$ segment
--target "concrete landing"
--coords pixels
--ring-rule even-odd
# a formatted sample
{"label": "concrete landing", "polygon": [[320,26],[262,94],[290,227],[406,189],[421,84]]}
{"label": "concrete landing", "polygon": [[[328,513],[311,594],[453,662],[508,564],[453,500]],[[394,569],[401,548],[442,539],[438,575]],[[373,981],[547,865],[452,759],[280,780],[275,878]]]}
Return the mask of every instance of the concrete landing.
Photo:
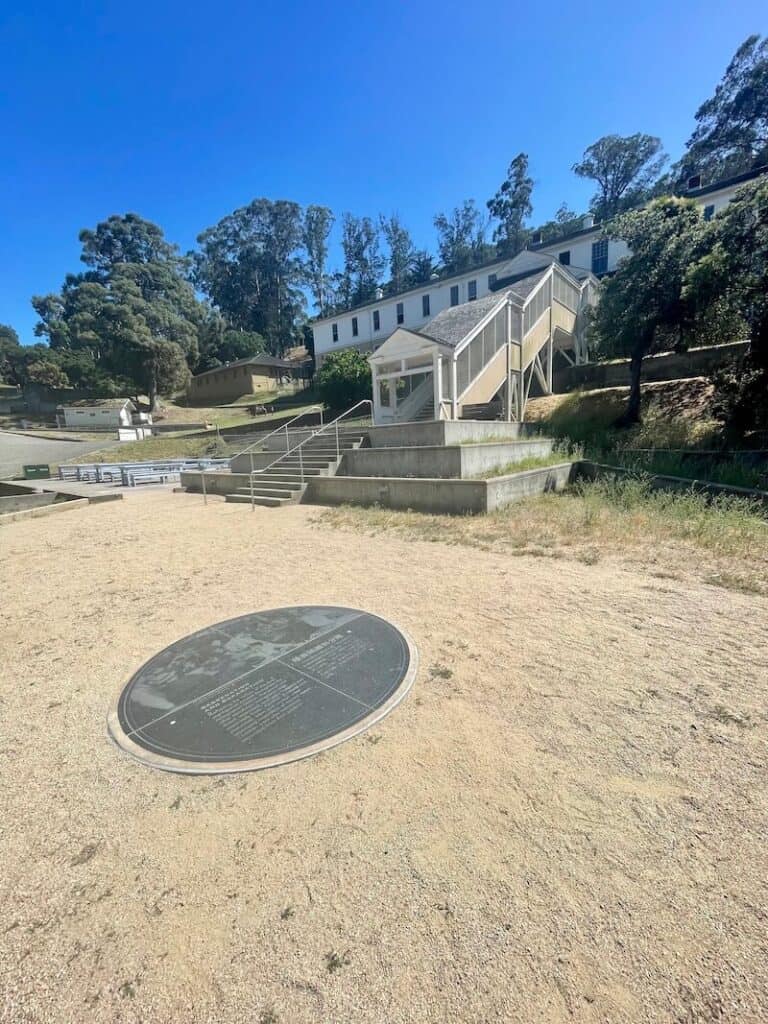
{"label": "concrete landing", "polygon": [[109,501],[122,500],[123,495],[120,491],[97,488],[82,482],[70,481],[60,481],[53,478],[49,480],[39,480],[34,482],[27,482],[15,480],[0,481],[0,494],[7,495],[18,495],[55,494],[67,498],[87,499],[89,503],[97,503]]}
{"label": "concrete landing", "polygon": [[434,478],[356,477],[346,476],[318,477],[308,483],[302,503],[325,505],[378,505],[388,508],[439,514],[480,514],[490,512],[524,498],[544,493],[564,490],[574,477],[576,463],[566,461],[559,464],[484,480]]}
{"label": "concrete landing", "polygon": [[449,445],[367,448],[344,452],[338,473],[343,476],[366,477],[395,477],[477,479],[490,471],[502,469],[508,465],[528,459],[550,456],[553,448],[552,438],[538,438],[485,443],[481,442]]}

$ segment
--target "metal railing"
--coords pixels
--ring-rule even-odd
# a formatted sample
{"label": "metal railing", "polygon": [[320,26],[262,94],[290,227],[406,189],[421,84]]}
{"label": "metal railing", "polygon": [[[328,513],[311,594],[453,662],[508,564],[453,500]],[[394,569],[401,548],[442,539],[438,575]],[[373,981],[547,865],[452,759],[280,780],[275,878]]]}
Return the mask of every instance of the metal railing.
{"label": "metal railing", "polygon": [[304,485],[304,459],[303,450],[305,445],[321,436],[327,431],[332,431],[335,442],[336,461],[340,459],[341,452],[339,434],[339,423],[356,410],[364,406],[368,406],[371,425],[373,425],[373,402],[367,399],[362,400],[316,431],[293,447],[287,450],[266,466],[256,470],[251,469],[249,476],[250,495],[252,512],[255,508],[254,477],[264,474],[290,456],[295,456],[298,452],[300,484]]}
{"label": "metal railing", "polygon": [[297,420],[302,418],[312,412],[318,411],[320,415],[320,425],[323,426],[323,416],[324,406],[320,404],[305,407],[302,411],[281,425],[265,435],[261,435],[250,445],[241,451],[236,453],[235,457],[251,453],[254,449],[262,446],[270,438],[281,432],[285,432],[286,446],[286,452],[289,447],[288,427]]}

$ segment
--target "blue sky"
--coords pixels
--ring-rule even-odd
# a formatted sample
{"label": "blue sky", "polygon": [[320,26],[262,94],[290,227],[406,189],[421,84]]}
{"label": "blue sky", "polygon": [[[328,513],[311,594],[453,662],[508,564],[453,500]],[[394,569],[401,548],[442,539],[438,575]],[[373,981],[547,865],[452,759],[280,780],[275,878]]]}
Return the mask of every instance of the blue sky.
{"label": "blue sky", "polygon": [[502,180],[509,161],[520,149],[529,153],[534,181],[534,221],[548,219],[562,201],[583,210],[592,188],[569,171],[586,146],[604,134],[643,131],[661,136],[668,152],[676,158],[692,128],[694,110],[713,90],[734,50],[749,33],[767,31],[765,0],[702,0],[695,7],[652,0],[642,3],[536,4],[427,2],[359,4],[293,2],[114,2],[5,3],[0,8],[0,51],[3,57],[0,114],[0,322],[13,324],[24,342],[34,341],[30,295],[58,289],[66,272],[80,269],[78,231],[114,213],[134,211],[159,224],[186,251],[200,231],[256,195],[329,205],[338,213],[399,213],[419,245],[434,249],[433,214],[474,196],[482,205]]}

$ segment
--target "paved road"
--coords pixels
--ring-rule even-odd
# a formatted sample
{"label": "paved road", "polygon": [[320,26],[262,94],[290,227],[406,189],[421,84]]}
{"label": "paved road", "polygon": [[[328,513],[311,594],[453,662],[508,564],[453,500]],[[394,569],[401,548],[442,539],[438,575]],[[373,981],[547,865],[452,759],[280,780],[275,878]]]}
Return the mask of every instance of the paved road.
{"label": "paved road", "polygon": [[96,441],[75,441],[53,440],[0,431],[0,479],[6,479],[21,474],[21,468],[24,464],[39,463],[58,464],[79,455],[105,448],[120,443],[102,440]]}

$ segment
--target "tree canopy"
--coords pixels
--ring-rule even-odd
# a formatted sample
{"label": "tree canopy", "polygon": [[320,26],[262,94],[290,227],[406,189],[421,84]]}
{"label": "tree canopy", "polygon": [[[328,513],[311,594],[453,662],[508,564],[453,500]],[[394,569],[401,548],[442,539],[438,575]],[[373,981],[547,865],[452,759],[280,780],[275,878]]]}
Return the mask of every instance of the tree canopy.
{"label": "tree canopy", "polygon": [[768,182],[762,179],[741,187],[734,198],[706,227],[704,250],[687,270],[684,295],[688,302],[700,308],[711,308],[721,301],[738,314],[746,325],[750,341],[749,355],[741,366],[727,372],[720,380],[723,414],[739,432],[755,429],[768,429]]}
{"label": "tree canopy", "polygon": [[147,394],[153,408],[159,390],[171,391],[184,385],[198,356],[198,331],[203,318],[203,308],[182,272],[184,266],[175,248],[164,240],[161,229],[133,213],[122,217],[114,216],[80,235],[83,246],[81,258],[92,269],[80,275],[68,275],[60,293],[33,297],[32,303],[40,318],[35,334],[47,337],[52,352],[65,356],[75,355],[82,374],[90,367],[92,378],[110,380],[110,387],[124,387],[132,394]]}
{"label": "tree canopy", "polygon": [[440,213],[434,217],[434,225],[437,230],[439,255],[443,270],[447,274],[459,273],[489,258],[492,252],[485,242],[486,223],[474,200],[468,199],[460,206],[455,208],[450,214]]}
{"label": "tree canopy", "polygon": [[631,253],[620,262],[615,273],[603,283],[601,297],[594,314],[593,332],[598,351],[604,357],[629,356],[631,375],[630,395],[623,421],[626,425],[637,422],[640,416],[640,388],[642,361],[645,356],[669,345],[671,338],[683,345],[695,318],[695,308],[683,291],[687,270],[699,252],[704,238],[705,224],[694,201],[674,198],[653,200],[646,208],[628,212],[612,221],[610,236],[626,240]]}
{"label": "tree canopy", "polygon": [[533,187],[533,180],[528,173],[528,155],[521,152],[510,163],[506,177],[496,193],[487,203],[487,207],[492,217],[500,221],[493,234],[500,257],[515,255],[524,248],[529,234],[525,227],[525,222],[532,212],[531,196]]}
{"label": "tree canopy", "polygon": [[768,39],[755,34],[748,37],[735,53],[713,95],[700,106],[695,115],[696,127],[688,140],[686,153],[676,166],[678,180],[684,186],[689,176],[698,173],[711,180],[737,174],[768,162]]}
{"label": "tree canopy", "polygon": [[388,217],[381,216],[380,221],[381,231],[386,241],[389,252],[389,279],[387,290],[393,294],[403,290],[413,283],[413,273],[415,253],[413,242],[410,235],[397,214],[393,214]]}
{"label": "tree canopy", "polygon": [[[304,228],[299,204],[290,201],[259,198],[233,212],[198,236],[199,249],[191,255],[193,282],[234,327],[259,334],[265,339],[268,351],[277,356],[298,340],[298,325],[303,315],[305,300],[301,287],[305,273],[300,251]],[[315,258],[323,254],[316,250]]]}
{"label": "tree canopy", "polygon": [[607,219],[647,199],[667,159],[659,138],[642,133],[629,136],[608,135],[601,138],[587,148],[581,160],[572,167],[577,176],[593,180],[598,184],[598,190],[590,202],[590,208],[595,217],[602,220]]}
{"label": "tree canopy", "polygon": [[325,206],[309,205],[304,214],[302,233],[302,243],[306,255],[304,263],[304,279],[311,291],[318,316],[324,316],[333,303],[331,283],[328,271],[328,239],[334,220],[332,211]]}

